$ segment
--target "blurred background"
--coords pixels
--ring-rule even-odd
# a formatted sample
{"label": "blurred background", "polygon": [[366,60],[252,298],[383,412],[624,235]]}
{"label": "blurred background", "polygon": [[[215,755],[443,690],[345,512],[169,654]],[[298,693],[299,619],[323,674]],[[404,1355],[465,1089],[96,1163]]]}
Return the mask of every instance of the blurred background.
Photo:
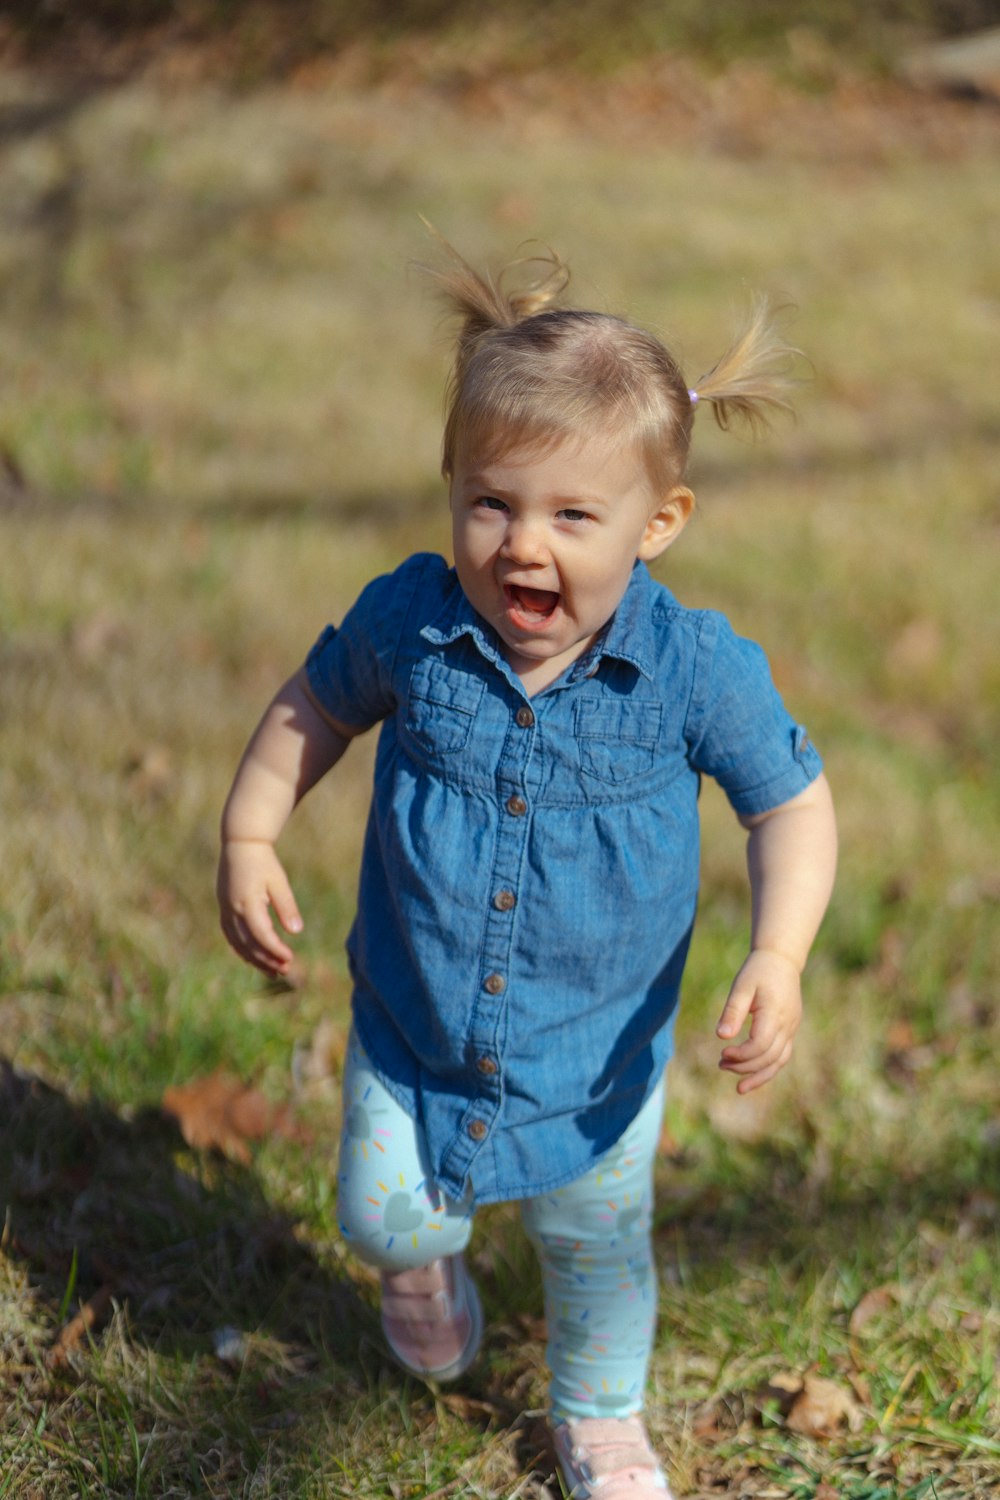
{"label": "blurred background", "polygon": [[[942,1288],[902,1306],[919,1350],[892,1323],[864,1378],[880,1413],[958,1432],[933,1453],[940,1495],[980,1495],[985,1388],[996,1358],[998,927],[998,445],[1000,65],[993,0],[628,4],[294,3],[100,0],[84,8],[54,1],[0,5],[0,1058],[7,1068],[0,1201],[8,1204],[6,1317],[39,1339],[58,1322],[74,1246],[95,1248],[111,1197],[139,1193],[136,1153],[115,1132],[139,1110],[156,1110],[165,1088],[222,1068],[302,1110],[325,1154],[336,1134],[338,1058],[350,993],[343,956],[367,803],[371,746],[363,743],[298,813],[282,848],[307,921],[295,987],[271,990],[222,949],[213,901],[217,817],[241,748],[272,692],[369,578],[419,547],[448,551],[447,503],[437,466],[450,334],[411,263],[434,255],[422,215],[475,263],[497,268],[536,239],[571,262],[571,298],[651,325],[677,351],[692,382],[717,358],[752,294],[763,291],[795,304],[794,336],[810,361],[796,420],[755,445],[699,422],[690,477],[700,510],[657,572],[686,604],[718,607],[768,650],[781,691],[824,752],[842,823],[842,878],[808,978],[808,1018],[794,1071],[744,1102],[716,1077],[712,1027],[748,932],[742,838],[721,798],[706,790],[703,903],[665,1129],[664,1242],[669,1257],[697,1212],[704,1242],[728,1245],[762,1203],[768,1231],[805,1215],[784,1272],[823,1287],[825,1336],[798,1327],[789,1359],[847,1359],[846,1311],[870,1283]],[[335,1200],[314,1150],[267,1141],[254,1178],[261,1208],[299,1222],[318,1262],[335,1253]],[[674,1312],[671,1386],[706,1399],[725,1377],[704,1371],[725,1312],[696,1327]],[[762,1244],[751,1271],[707,1269],[703,1293],[739,1321],[772,1251]],[[102,1249],[113,1287],[178,1228]],[[119,1143],[83,1201],[67,1172],[111,1137]],[[688,1433],[682,1494],[735,1458],[708,1459]],[[893,1494],[926,1494],[927,1459],[912,1454]],[[54,1091],[52,1119],[25,1116],[27,1077]],[[773,1329],[751,1327],[749,1364],[772,1359]],[[187,1287],[193,1327],[213,1316]],[[788,1299],[775,1287],[761,1296],[775,1318]],[[77,1141],[67,1166],[52,1121]]]}

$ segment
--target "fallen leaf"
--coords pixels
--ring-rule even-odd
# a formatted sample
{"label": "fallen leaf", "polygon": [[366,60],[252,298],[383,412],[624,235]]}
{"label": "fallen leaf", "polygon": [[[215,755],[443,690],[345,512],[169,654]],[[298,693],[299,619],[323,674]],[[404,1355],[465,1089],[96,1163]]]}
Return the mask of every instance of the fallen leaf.
{"label": "fallen leaf", "polygon": [[786,1418],[795,1401],[803,1391],[804,1382],[801,1376],[793,1372],[780,1371],[769,1377],[767,1382],[754,1393],[754,1402],[760,1410],[770,1404],[776,1404],[782,1416]]}
{"label": "fallen leaf", "polygon": [[814,1500],[840,1500],[841,1492],[834,1486],[824,1481],[820,1483],[814,1494]]}
{"label": "fallen leaf", "polygon": [[47,1354],[46,1361],[49,1370],[56,1370],[65,1365],[71,1352],[79,1345],[86,1335],[102,1324],[111,1308],[114,1289],[109,1283],[100,1287],[86,1303],[82,1304],[79,1313],[64,1325]]}
{"label": "fallen leaf", "polygon": [[845,1424],[851,1432],[858,1430],[862,1420],[861,1410],[847,1390],[833,1381],[808,1373],[804,1378],[802,1389],[794,1401],[786,1419],[786,1426],[791,1430],[806,1436],[832,1439]]}
{"label": "fallen leaf", "polygon": [[779,1371],[772,1375],[765,1384],[754,1391],[752,1401],[759,1414],[763,1414],[768,1407],[775,1407],[789,1429],[812,1437],[833,1437],[844,1423],[853,1431],[861,1424],[861,1410],[848,1391],[834,1382],[811,1373],[803,1375],[790,1371]]}
{"label": "fallen leaf", "polygon": [[849,1330],[852,1335],[858,1335],[870,1321],[898,1302],[900,1290],[898,1284],[889,1283],[872,1289],[861,1298],[852,1312],[849,1323]]}
{"label": "fallen leaf", "polygon": [[231,1159],[245,1165],[251,1160],[247,1141],[260,1141],[270,1134],[278,1134],[290,1139],[303,1139],[303,1133],[296,1124],[287,1106],[271,1104],[259,1090],[236,1082],[219,1070],[214,1074],[165,1090],[162,1103],[164,1111],[176,1119],[185,1142],[195,1150],[218,1150]]}

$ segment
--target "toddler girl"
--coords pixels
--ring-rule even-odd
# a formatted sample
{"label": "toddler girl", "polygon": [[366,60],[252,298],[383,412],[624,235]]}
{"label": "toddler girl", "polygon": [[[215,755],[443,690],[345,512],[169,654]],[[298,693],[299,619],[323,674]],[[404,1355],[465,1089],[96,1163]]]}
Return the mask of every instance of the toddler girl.
{"label": "toddler girl", "polygon": [[346,1064],[338,1197],[341,1230],[359,1256],[381,1270],[383,1331],[394,1356],[409,1372],[448,1380],[466,1370],[481,1343],[481,1307],[463,1258],[478,1206],[517,1199],[541,1262],[546,1303],[554,1443],[573,1500],[664,1500],[668,1489],[640,1421],[657,1301],[650,1231],[652,1166],[663,1108],[663,1077],[698,895],[698,781],[715,776],[748,832],[752,945],[721,1012],[721,1063],[744,1093],[769,1081],[788,1061],[801,1012],[800,974],[830,894],[836,850],[832,807],[816,751],[783,708],[759,647],[737,637],[719,613],[684,608],[646,569],[683,531],[695,500],[682,481],[695,413],[710,403],[721,426],[782,404],[782,347],[761,312],[735,347],[693,390],[658,339],[613,316],[558,307],[566,275],[553,257],[546,281],[518,294],[453,259],[433,275],[462,318],[443,445],[456,562],[421,553],[367,586],[338,629],[329,625],[266,712],[242,760],[223,815],[219,895],[224,933],[239,955],[273,976],[287,971],[293,955],[285,939],[303,924],[274,845],[293,807],[368,727],[382,723],[355,922],[349,941],[355,1016]]}

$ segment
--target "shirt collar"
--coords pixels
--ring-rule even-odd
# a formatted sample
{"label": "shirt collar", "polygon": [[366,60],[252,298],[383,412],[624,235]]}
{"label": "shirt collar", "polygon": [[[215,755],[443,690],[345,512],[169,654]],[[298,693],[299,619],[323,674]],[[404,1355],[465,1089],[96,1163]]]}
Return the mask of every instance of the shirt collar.
{"label": "shirt collar", "polygon": [[[594,642],[571,667],[567,680],[571,682],[595,675],[603,658],[626,661],[648,680],[653,677],[655,640],[652,622],[651,593],[655,586],[644,562],[636,561],[624,595],[612,618]],[[452,567],[451,574],[452,587],[439,614],[419,631],[422,638],[436,645],[449,644],[464,635],[470,636],[484,657],[505,669],[506,665],[501,653],[499,638],[469,603]]]}
{"label": "shirt collar", "polygon": [[449,589],[443,605],[437,616],[421,629],[419,633],[422,638],[436,645],[450,644],[462,636],[469,635],[481,653],[491,661],[502,664],[499,639],[492,629],[472,607],[465,595],[458,580],[456,570],[452,567],[449,573]]}
{"label": "shirt collar", "polygon": [[655,636],[652,623],[651,595],[655,585],[644,562],[636,561],[625,593],[610,621],[592,644],[570,669],[569,680],[574,682],[582,678],[595,675],[602,660],[608,658],[627,662],[649,681],[653,678],[655,657]]}

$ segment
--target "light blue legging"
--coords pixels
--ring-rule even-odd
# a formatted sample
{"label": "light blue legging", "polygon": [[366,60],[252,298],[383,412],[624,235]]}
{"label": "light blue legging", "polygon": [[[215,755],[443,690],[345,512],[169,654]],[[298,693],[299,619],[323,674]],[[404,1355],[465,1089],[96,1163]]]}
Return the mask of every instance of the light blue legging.
{"label": "light blue legging", "polygon": [[[663,1109],[663,1081],[622,1137],[586,1174],[558,1190],[521,1202],[522,1220],[541,1261],[548,1331],[547,1356],[552,1373],[551,1400],[555,1416],[627,1415],[641,1409],[656,1317],[656,1279],[651,1245],[652,1169]],[[423,1132],[381,1085],[353,1032],[344,1074],[344,1115],[339,1172],[338,1207],[341,1231],[360,1258],[383,1270],[413,1269],[467,1248],[472,1228],[472,1205],[447,1198],[429,1178]]]}

